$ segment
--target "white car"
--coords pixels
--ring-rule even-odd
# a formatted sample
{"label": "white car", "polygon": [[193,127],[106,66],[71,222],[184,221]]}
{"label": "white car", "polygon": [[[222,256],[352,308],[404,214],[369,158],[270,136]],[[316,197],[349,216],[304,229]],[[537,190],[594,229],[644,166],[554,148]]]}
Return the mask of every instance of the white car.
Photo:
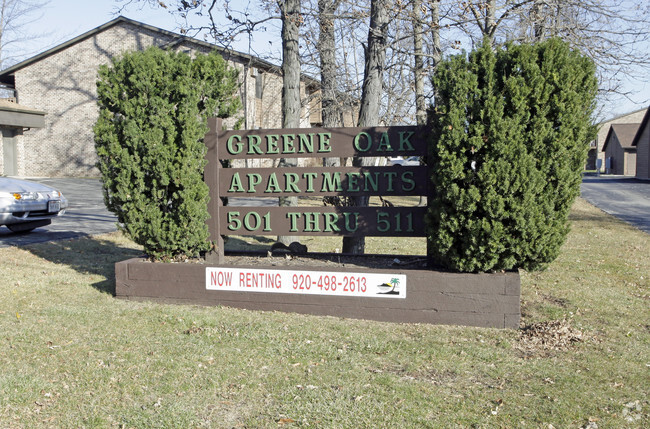
{"label": "white car", "polygon": [[412,156],[405,159],[401,158],[389,158],[389,165],[394,166],[419,166],[420,164],[420,157],[416,156]]}
{"label": "white car", "polygon": [[6,226],[13,232],[28,232],[36,228],[50,224],[52,219],[65,213],[68,203],[67,199],[56,189],[34,182],[4,177],[0,177],[0,225]]}

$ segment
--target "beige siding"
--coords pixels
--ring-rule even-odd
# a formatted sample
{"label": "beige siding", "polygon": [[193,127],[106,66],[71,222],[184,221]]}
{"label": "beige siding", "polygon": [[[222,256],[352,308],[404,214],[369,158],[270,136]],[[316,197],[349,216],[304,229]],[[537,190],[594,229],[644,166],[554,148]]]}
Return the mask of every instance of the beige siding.
{"label": "beige siding", "polygon": [[54,176],[97,175],[92,129],[97,117],[96,90],[97,70],[100,65],[109,63],[111,58],[123,52],[167,43],[171,40],[130,25],[121,25],[112,27],[92,37],[70,46],[16,72],[15,77],[20,103],[30,106],[36,106],[46,112],[46,125],[43,129],[27,131],[24,136],[25,154],[22,174],[29,176]]}
{"label": "beige siding", "polygon": [[647,110],[645,109],[632,112],[601,123],[599,127],[595,143],[595,154],[593,154],[594,150],[590,150],[590,156],[593,155],[594,161],[594,165],[588,165],[587,168],[590,169],[595,168],[595,159],[602,159],[602,168],[604,171],[606,154],[602,151],[611,125],[615,123],[618,124],[637,123],[641,122]]}
{"label": "beige siding", "polygon": [[624,152],[624,156],[625,162],[623,169],[624,169],[624,175],[629,176],[635,176],[636,172],[636,159],[637,153],[628,150]]}
{"label": "beige siding", "polygon": [[[603,161],[603,165],[605,169],[605,173],[610,174],[622,174],[623,160],[623,150],[617,138],[615,133],[612,133],[605,149],[605,161]],[[607,160],[609,160],[609,168],[607,168]]]}
{"label": "beige siding", "polygon": [[[152,45],[163,46],[171,42],[174,35],[156,31],[126,22],[121,22],[24,67],[15,72],[15,83],[20,103],[46,112],[44,128],[25,131],[19,144],[19,175],[60,177],[83,176],[96,176],[100,173],[95,167],[96,160],[92,128],[98,116],[96,89],[97,72],[100,65],[109,63],[111,58],[124,52],[144,49]],[[231,128],[238,119],[244,118],[244,128],[281,128],[281,94],[282,82],[280,74],[259,70],[264,84],[263,97],[258,101],[255,96],[255,79],[250,77],[252,69],[245,66],[243,58],[232,56],[228,61],[240,70],[240,95],[246,107],[237,116],[226,121],[224,127]],[[206,52],[209,47],[185,41],[175,49]],[[303,84],[302,91],[304,104],[301,126],[309,127],[309,108]]]}
{"label": "beige siding", "polygon": [[640,179],[650,179],[650,121],[647,121],[644,128],[641,132],[640,137],[637,143],[636,173],[636,177]]}

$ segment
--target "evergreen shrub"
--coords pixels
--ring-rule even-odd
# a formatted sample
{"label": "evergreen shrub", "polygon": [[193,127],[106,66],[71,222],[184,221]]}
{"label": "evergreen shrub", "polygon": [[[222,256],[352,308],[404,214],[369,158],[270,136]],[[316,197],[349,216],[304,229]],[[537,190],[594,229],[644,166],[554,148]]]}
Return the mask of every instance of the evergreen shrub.
{"label": "evergreen shrub", "polygon": [[210,249],[209,233],[207,228],[209,191],[203,179],[206,149],[202,139],[208,130],[207,121],[208,116],[229,117],[238,111],[240,102],[237,96],[237,71],[232,68],[216,53],[194,56],[153,47],[146,50],[126,53],[112,61],[112,65],[100,67],[97,86],[100,115],[94,127],[95,145],[99,160],[97,165],[101,173],[105,203],[108,209],[116,214],[121,229],[155,259],[165,260],[195,256]]}
{"label": "evergreen shrub", "polygon": [[508,45],[495,49],[486,42],[473,52],[452,57],[441,63],[433,77],[433,84],[437,91],[436,101],[429,118],[433,131],[430,158],[434,196],[428,216],[429,238],[434,259],[447,269],[466,272],[492,271],[522,268],[529,270],[540,269],[556,258],[568,232],[568,216],[571,205],[580,191],[581,175],[590,141],[596,136],[592,120],[598,86],[593,62],[557,38],[533,45]]}

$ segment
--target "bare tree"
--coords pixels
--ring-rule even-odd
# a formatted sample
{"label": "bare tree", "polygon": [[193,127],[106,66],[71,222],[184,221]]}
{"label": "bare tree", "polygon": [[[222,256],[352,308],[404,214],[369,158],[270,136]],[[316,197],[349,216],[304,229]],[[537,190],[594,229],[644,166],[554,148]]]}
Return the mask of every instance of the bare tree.
{"label": "bare tree", "polygon": [[[282,93],[282,100],[283,128],[299,128],[301,107],[300,92],[300,79],[301,73],[299,49],[299,29],[302,19],[300,8],[300,0],[284,0],[278,1],[282,22],[282,46],[283,50],[282,63],[283,84]],[[279,206],[284,207],[296,207],[298,203],[298,197],[279,197]],[[297,167],[297,158],[281,158],[279,164],[280,168]],[[278,240],[286,245],[298,240],[293,236],[278,236]]]}
{"label": "bare tree", "polygon": [[40,10],[50,2],[46,1],[23,0],[0,0],[0,69],[5,68],[25,56],[25,51],[19,48],[26,42],[46,36],[42,34],[28,34],[25,29],[30,24],[36,21],[42,17]]}
{"label": "bare tree", "polygon": [[[364,77],[358,124],[361,127],[379,126],[379,110],[382,94],[382,81],[386,55],[389,18],[389,0],[372,0],[371,4],[370,23],[365,61]],[[343,241],[343,253],[363,254],[365,250],[365,237],[345,237]],[[368,206],[369,197],[365,196],[353,197],[353,202],[355,206],[363,207]],[[357,166],[372,165],[372,158],[354,158],[353,165]]]}
{"label": "bare tree", "polygon": [[650,3],[637,1],[599,0],[473,0],[458,3],[453,21],[475,42],[478,38],[489,37],[495,44],[508,41],[527,42],[541,41],[553,37],[559,37],[594,60],[599,70],[602,96],[606,98],[608,94],[619,94],[630,96],[621,89],[624,78],[632,76],[648,82],[650,76],[646,71],[650,63],[650,53],[646,47],[650,39]]}
{"label": "bare tree", "polygon": [[280,21],[281,17],[278,13],[278,0],[262,0],[246,2],[227,0],[220,1],[214,0],[170,0],[166,1],[156,0],[113,0],[119,4],[117,12],[121,13],[133,7],[140,7],[145,4],[152,8],[162,8],[166,10],[177,19],[178,28],[181,33],[194,37],[202,37],[226,49],[233,49],[233,45],[241,38],[245,38],[248,42],[249,51],[260,58],[266,56],[266,52],[257,52],[252,44],[253,38],[269,30],[274,22]]}
{"label": "bare tree", "polygon": [[422,0],[414,0],[412,8],[413,16],[413,37],[414,59],[414,67],[413,71],[414,79],[415,101],[416,107],[416,121],[418,125],[424,125],[426,122],[426,108],[425,85],[425,66],[423,44],[424,35],[423,32],[423,18],[422,20],[423,9]]}
{"label": "bare tree", "polygon": [[535,0],[532,7],[532,13],[523,13],[518,14],[519,27],[528,31],[516,35],[519,41],[541,40],[551,37],[559,37],[592,58],[599,68],[602,95],[613,93],[627,95],[622,88],[623,77],[632,76],[648,81],[650,76],[647,72],[650,61],[650,53],[647,48],[647,44],[650,40],[650,4],[638,2],[624,2],[608,0]]}
{"label": "bare tree", "polygon": [[342,0],[318,0],[318,16],[319,32],[317,48],[320,59],[321,93],[322,115],[323,127],[334,127],[340,125],[340,116],[336,93],[337,89],[336,81],[337,77],[337,71],[335,29],[335,13]]}

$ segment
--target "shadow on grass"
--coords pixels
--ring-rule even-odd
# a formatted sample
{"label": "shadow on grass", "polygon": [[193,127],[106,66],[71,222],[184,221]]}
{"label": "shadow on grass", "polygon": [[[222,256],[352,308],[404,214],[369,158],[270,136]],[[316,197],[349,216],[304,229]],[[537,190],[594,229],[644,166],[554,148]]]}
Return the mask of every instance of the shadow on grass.
{"label": "shadow on grass", "polygon": [[39,257],[56,264],[65,265],[82,274],[90,274],[102,276],[106,279],[91,285],[102,292],[114,294],[115,288],[115,263],[131,258],[143,256],[142,251],[137,249],[122,247],[109,240],[93,237],[84,237],[75,239],[44,243],[25,246],[24,249]]}
{"label": "shadow on grass", "polygon": [[274,239],[264,236],[259,236],[249,237],[249,240],[247,241],[241,237],[235,236],[228,236],[225,245],[225,251],[261,251],[270,250],[272,244],[276,242]]}
{"label": "shadow on grass", "polygon": [[579,223],[588,223],[590,227],[605,227],[607,228],[615,226],[619,226],[624,223],[620,220],[598,209],[597,213],[584,210],[572,210],[569,215],[569,221]]}

